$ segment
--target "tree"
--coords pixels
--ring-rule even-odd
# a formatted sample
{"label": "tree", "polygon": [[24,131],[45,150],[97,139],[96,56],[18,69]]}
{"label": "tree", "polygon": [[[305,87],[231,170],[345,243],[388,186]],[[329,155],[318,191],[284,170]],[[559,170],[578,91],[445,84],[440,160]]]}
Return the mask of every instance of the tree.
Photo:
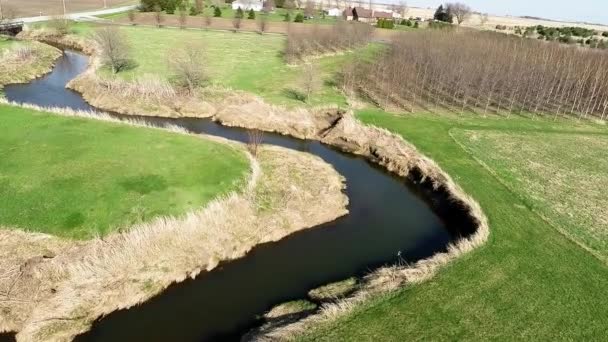
{"label": "tree", "polygon": [[205,9],[205,4],[204,0],[195,0],[194,5],[194,7],[196,11],[198,14],[203,13],[203,12]]}
{"label": "tree", "polygon": [[268,22],[268,14],[266,13],[262,13],[262,14],[258,16],[258,25],[259,33],[262,34],[267,30]]}
{"label": "tree", "polygon": [[305,22],[304,21],[304,17],[302,13],[297,13],[294,19],[294,22],[301,23]]}
{"label": "tree", "polygon": [[458,2],[454,3],[447,3],[447,13],[451,15],[456,18],[457,24],[460,25],[465,21],[469,19],[472,14],[472,11],[470,7],[463,3]]}
{"label": "tree", "polygon": [[214,17],[222,17],[222,13],[220,8],[219,7],[215,7],[214,10]]}
{"label": "tree", "polygon": [[267,13],[268,13],[274,10],[275,6],[275,4],[274,0],[265,0],[263,4],[263,11]]}
{"label": "tree", "polygon": [[302,81],[302,89],[305,96],[305,101],[309,101],[311,96],[314,91],[318,89],[320,82],[318,77],[318,73],[313,63],[306,63],[304,66],[304,71]]}
{"label": "tree", "polygon": [[235,13],[235,15],[233,19],[233,22],[234,32],[236,32],[240,29],[242,21],[244,15],[243,10],[239,7]]}
{"label": "tree", "polygon": [[289,12],[287,12],[284,16],[284,21],[286,22],[290,22],[291,20],[291,16]]}
{"label": "tree", "polygon": [[[489,15],[487,13],[484,13],[480,14],[480,20],[481,26],[484,26],[489,20]],[[521,32],[521,29],[520,30]]]}
{"label": "tree", "polygon": [[199,87],[204,85],[208,79],[203,66],[204,54],[204,49],[202,45],[189,43],[180,49],[171,52],[169,61],[169,65],[172,75],[172,79],[178,86],[186,88],[190,94],[194,94],[194,91]]}
{"label": "tree", "polygon": [[450,11],[449,7],[445,7],[441,4],[437,9],[434,15],[434,20],[450,23],[454,22],[453,21],[453,15]]}
{"label": "tree", "polygon": [[253,9],[250,9],[248,13],[248,19],[252,20],[255,19],[255,13]]}
{"label": "tree", "polygon": [[401,1],[396,5],[394,6],[393,11],[401,15],[402,18],[405,18],[405,16],[409,9],[406,2],[405,1]]}
{"label": "tree", "polygon": [[[304,13],[307,18],[311,18],[314,17],[315,7],[315,3],[311,0],[307,0],[305,4]],[[296,17],[297,19],[297,16]]]}
{"label": "tree", "polygon": [[188,18],[188,14],[185,5],[180,5],[179,12],[179,24],[181,29],[184,29],[186,26]]}
{"label": "tree", "polygon": [[155,5],[154,8],[154,18],[157,25],[157,27],[161,27],[162,23],[164,20],[164,16],[161,8],[160,5]]}
{"label": "tree", "polygon": [[101,53],[101,57],[104,62],[111,67],[112,72],[115,74],[128,68],[133,65],[132,59],[130,57],[130,48],[128,41],[120,30],[115,27],[106,26],[96,30],[93,37],[99,48]]}
{"label": "tree", "polygon": [[[210,26],[212,22],[212,18],[210,14],[206,11],[203,11],[203,22],[206,30]],[[221,17],[221,12],[220,15]]]}
{"label": "tree", "polygon": [[136,13],[134,10],[129,10],[128,13],[128,18],[131,25],[135,25]]}

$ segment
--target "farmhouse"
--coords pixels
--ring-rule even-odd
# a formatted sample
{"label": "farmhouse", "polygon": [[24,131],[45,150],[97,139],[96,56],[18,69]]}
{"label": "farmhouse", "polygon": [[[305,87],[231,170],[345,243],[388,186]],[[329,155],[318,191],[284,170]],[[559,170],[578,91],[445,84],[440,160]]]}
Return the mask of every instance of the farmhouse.
{"label": "farmhouse", "polygon": [[261,11],[263,7],[263,1],[261,0],[237,0],[231,3],[233,4],[231,5],[233,10],[238,10],[236,9],[241,8],[243,10],[249,10],[253,9],[255,11]]}
{"label": "farmhouse", "polygon": [[399,14],[392,12],[380,11],[376,11],[359,7],[352,8],[348,8],[343,11],[343,16],[345,20],[350,20],[363,22],[368,23],[376,23],[378,19],[382,19],[391,20],[395,18],[399,18],[401,16]]}

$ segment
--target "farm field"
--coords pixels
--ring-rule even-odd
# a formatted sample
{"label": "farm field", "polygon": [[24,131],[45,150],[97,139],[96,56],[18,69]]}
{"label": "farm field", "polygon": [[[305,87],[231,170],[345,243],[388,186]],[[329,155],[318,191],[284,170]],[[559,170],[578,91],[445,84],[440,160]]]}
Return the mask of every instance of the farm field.
{"label": "farm field", "polygon": [[0,104],[2,135],[0,139],[0,209],[0,226],[19,228],[79,239],[106,234],[160,216],[179,215],[202,206],[219,195],[239,189],[249,172],[248,162],[243,152],[229,146],[189,136],[80,118],[66,118]]}
{"label": "farm field", "polygon": [[[558,173],[554,178],[574,172],[581,180],[571,180],[576,184],[604,169],[603,162],[586,158],[605,152],[606,127],[567,121],[553,121],[419,115],[397,116],[374,110],[358,112],[358,117],[365,123],[382,127],[401,135],[438,163],[470,194],[479,201],[490,221],[491,237],[485,246],[448,266],[430,281],[409,287],[365,304],[352,312],[301,337],[301,341],[371,340],[398,341],[414,337],[420,340],[556,340],[595,340],[604,335],[608,320],[608,298],[603,295],[608,278],[608,266],[561,233],[535,212],[540,203],[549,203],[557,194],[540,194],[536,188],[527,189],[503,178],[510,174],[525,173],[526,164],[522,160],[531,160],[544,152],[549,154],[538,161],[544,161],[558,153],[562,156],[559,165],[557,161],[547,165]],[[581,228],[582,235],[605,235],[586,226],[584,213],[564,222],[560,216],[547,214],[547,220],[554,225],[576,222],[576,226],[567,227],[567,233]],[[586,165],[577,165],[578,156],[567,154],[575,149],[567,143],[578,142],[578,151],[584,150]],[[501,155],[507,147],[497,145],[513,143],[520,135],[530,135],[518,144],[518,150]],[[470,137],[477,133],[479,140],[465,141],[472,154],[460,146],[452,137]],[[602,199],[590,195],[579,207],[587,205],[600,208]],[[572,202],[585,195],[586,188],[569,195]],[[539,175],[526,175],[524,181],[542,181]],[[475,159],[479,156],[488,161],[491,172]],[[516,157],[520,149],[530,154]],[[527,200],[538,194],[547,197]],[[601,178],[595,186],[602,189]],[[556,143],[565,133],[566,140]],[[537,145],[539,138],[548,141]],[[551,178],[543,181],[551,184]]]}
{"label": "farm field", "polygon": [[[2,5],[6,12],[9,10],[14,13],[17,17],[25,17],[43,15],[59,15],[63,14],[63,7],[61,1],[41,0],[2,0]],[[69,13],[103,9],[104,7],[104,0],[65,0],[66,10]],[[139,2],[135,0],[105,0],[108,7],[115,7],[119,6],[136,4]]]}
{"label": "farm field", "polygon": [[[286,65],[281,52],[286,41],[283,36],[196,30],[185,30],[166,28],[161,29],[146,27],[121,27],[132,45],[133,60],[137,61],[137,66],[133,69],[118,73],[119,77],[128,80],[148,74],[153,74],[168,77],[169,55],[177,49],[189,44],[201,44],[205,55],[202,64],[209,75],[211,84],[254,93],[273,103],[291,105],[304,105],[301,101],[294,99],[290,93],[291,89],[299,87],[304,70],[301,65],[294,66]],[[349,54],[339,54],[314,60],[319,80],[318,86],[313,93],[308,104],[313,105],[326,104],[345,105],[345,98],[331,81],[340,67],[350,56]],[[79,24],[75,28],[79,35],[89,36],[92,32],[94,27],[84,24]],[[377,49],[377,46],[373,45],[365,51]],[[105,74],[109,75],[109,70],[105,70]]]}

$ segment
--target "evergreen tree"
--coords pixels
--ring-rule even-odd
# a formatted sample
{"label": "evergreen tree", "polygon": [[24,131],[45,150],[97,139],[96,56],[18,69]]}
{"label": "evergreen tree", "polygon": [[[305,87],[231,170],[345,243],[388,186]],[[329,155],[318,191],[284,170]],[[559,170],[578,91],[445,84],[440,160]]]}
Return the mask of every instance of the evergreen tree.
{"label": "evergreen tree", "polygon": [[216,6],[214,10],[214,17],[221,17],[222,15],[222,13],[219,7]]}
{"label": "evergreen tree", "polygon": [[250,9],[248,13],[248,19],[255,19],[255,13],[253,9]]}
{"label": "evergreen tree", "polygon": [[437,9],[434,15],[434,19],[438,21],[440,21],[448,23],[452,23],[454,15],[452,14],[449,6],[447,7],[442,6],[444,5],[440,5]]}
{"label": "evergreen tree", "polygon": [[244,17],[244,13],[242,9],[239,7],[235,13],[235,18],[238,19],[242,19]]}
{"label": "evergreen tree", "polygon": [[286,22],[290,22],[291,20],[291,16],[289,12],[287,12],[284,17],[284,21]]}
{"label": "evergreen tree", "polygon": [[301,23],[304,22],[304,17],[302,13],[299,13],[295,16],[294,21],[295,22]]}

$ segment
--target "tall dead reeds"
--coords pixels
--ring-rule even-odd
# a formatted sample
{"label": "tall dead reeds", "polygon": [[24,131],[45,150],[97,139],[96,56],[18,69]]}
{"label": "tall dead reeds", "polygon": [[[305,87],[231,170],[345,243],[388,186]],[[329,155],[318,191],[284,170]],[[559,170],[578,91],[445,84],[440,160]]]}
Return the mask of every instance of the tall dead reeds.
{"label": "tall dead reeds", "polygon": [[401,35],[393,41],[391,47],[373,63],[360,62],[344,70],[342,80],[344,88],[358,91],[381,105],[400,107],[411,111],[423,109],[433,112],[450,111],[458,113],[473,112],[483,114],[494,113],[504,115],[520,114],[529,115],[574,116],[580,118],[597,117],[604,120],[608,114],[608,55],[604,52],[518,38],[490,32],[457,32],[432,30]]}

